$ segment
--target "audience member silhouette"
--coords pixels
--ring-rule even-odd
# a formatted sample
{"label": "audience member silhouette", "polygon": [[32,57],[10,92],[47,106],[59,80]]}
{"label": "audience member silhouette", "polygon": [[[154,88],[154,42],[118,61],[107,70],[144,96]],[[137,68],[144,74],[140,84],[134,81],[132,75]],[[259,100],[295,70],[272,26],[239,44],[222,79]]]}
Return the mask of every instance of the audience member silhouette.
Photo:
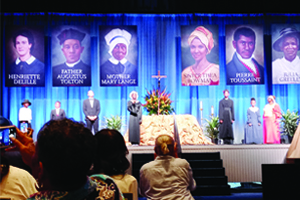
{"label": "audience member silhouette", "polygon": [[34,176],[37,180],[39,187],[39,192],[31,195],[28,199],[58,199],[62,200],[69,199],[75,200],[103,199],[123,199],[122,194],[114,182],[110,177],[103,175],[94,175],[90,177],[87,176],[94,158],[96,147],[96,143],[90,130],[85,127],[83,123],[76,122],[69,119],[53,120],[46,123],[38,133],[36,146],[31,138],[17,130],[17,139],[12,139],[13,142],[20,151],[23,158],[24,162],[31,166]]}
{"label": "audience member silhouette", "polygon": [[4,153],[4,149],[1,149],[0,170],[1,173],[0,178],[0,199],[11,199],[26,200],[29,196],[29,195],[34,193],[37,192],[36,185],[36,181],[32,176],[31,174],[24,170],[10,165],[9,161],[3,153]]}
{"label": "audience member silhouette", "polygon": [[190,192],[196,188],[196,183],[193,177],[192,170],[188,162],[184,159],[176,158],[176,144],[171,136],[167,135],[161,135],[157,137],[155,144],[155,152],[157,156],[154,161],[152,161],[142,166],[140,170],[140,174],[139,187],[141,195],[149,199],[172,200],[170,199],[183,200],[192,200],[194,199]]}
{"label": "audience member silhouette", "polygon": [[110,129],[103,129],[96,133],[95,137],[97,142],[97,146],[96,155],[94,163],[94,173],[98,173],[105,174],[113,178],[115,182],[123,194],[124,193],[131,193],[134,200],[138,200],[138,187],[137,180],[132,176],[126,173],[126,170],[129,168],[130,164],[126,156],[128,154],[128,150],[123,137],[119,131]]}

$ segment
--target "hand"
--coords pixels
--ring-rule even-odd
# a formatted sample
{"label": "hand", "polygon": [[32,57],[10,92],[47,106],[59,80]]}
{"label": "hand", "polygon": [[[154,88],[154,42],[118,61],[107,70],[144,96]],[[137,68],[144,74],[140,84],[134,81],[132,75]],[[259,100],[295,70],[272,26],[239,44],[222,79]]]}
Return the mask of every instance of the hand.
{"label": "hand", "polygon": [[32,138],[32,135],[34,131],[32,128],[28,127],[27,130],[28,131],[23,133],[27,135],[27,136]]}
{"label": "hand", "polygon": [[11,151],[14,149],[15,149],[19,150],[22,157],[23,162],[27,165],[31,167],[32,167],[32,157],[35,153],[35,145],[32,138],[28,135],[30,135],[33,133],[33,129],[29,128],[29,133],[25,133],[21,132],[17,127],[16,130],[16,138],[12,137],[10,138],[13,143],[16,146],[11,148],[6,149],[6,151]]}
{"label": "hand", "polygon": [[235,120],[232,120],[232,124],[234,121]]}
{"label": "hand", "polygon": [[252,126],[251,122],[250,124],[249,122],[249,126]]}
{"label": "hand", "polygon": [[220,120],[221,125],[223,122],[223,120]]}
{"label": "hand", "polygon": [[258,123],[258,126],[262,125],[260,124],[262,123]]}
{"label": "hand", "polygon": [[88,116],[88,119],[92,121],[93,121],[98,117],[96,116]]}

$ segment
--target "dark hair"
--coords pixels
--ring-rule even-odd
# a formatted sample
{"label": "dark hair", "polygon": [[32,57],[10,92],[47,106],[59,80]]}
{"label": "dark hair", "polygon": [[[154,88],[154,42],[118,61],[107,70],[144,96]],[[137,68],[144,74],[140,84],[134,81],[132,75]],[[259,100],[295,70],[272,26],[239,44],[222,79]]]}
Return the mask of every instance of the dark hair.
{"label": "dark hair", "polygon": [[96,143],[90,130],[85,127],[83,123],[76,122],[69,119],[65,119],[61,120],[51,120],[44,125],[39,132],[37,138],[37,150],[38,160],[42,163],[44,168],[48,175],[49,180],[52,187],[58,190],[71,190],[80,187],[85,183],[88,172],[92,164],[95,150],[96,148]]}
{"label": "dark hair", "polygon": [[254,41],[256,38],[255,32],[250,28],[246,27],[240,27],[242,28],[238,28],[234,33],[234,41],[238,41],[239,40],[241,35],[245,36],[246,37],[254,37]]}
{"label": "dark hair", "polygon": [[251,101],[255,101],[257,100],[253,97],[252,96]]}
{"label": "dark hair", "polygon": [[97,148],[96,155],[94,163],[94,173],[103,173],[110,176],[114,175],[125,174],[126,170],[129,168],[130,164],[126,156],[128,154],[128,150],[123,137],[119,131],[111,129],[103,129],[95,134],[95,136],[97,143]]}
{"label": "dark hair", "polygon": [[13,36],[13,41],[15,48],[16,46],[16,38],[21,35],[22,36],[23,36],[27,38],[29,43],[30,44],[32,45],[30,49],[30,52],[32,52],[34,48],[34,39],[33,35],[29,30],[25,29],[21,29],[21,30],[16,31]]}
{"label": "dark hair", "polygon": [[224,89],[226,90],[223,90],[223,94],[225,94],[225,92],[226,92],[230,93],[228,89]]}

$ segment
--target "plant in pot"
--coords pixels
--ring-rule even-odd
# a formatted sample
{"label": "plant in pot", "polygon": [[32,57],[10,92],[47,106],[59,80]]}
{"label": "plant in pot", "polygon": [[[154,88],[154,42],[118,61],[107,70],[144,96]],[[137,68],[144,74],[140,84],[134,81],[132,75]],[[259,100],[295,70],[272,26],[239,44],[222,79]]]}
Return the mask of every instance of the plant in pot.
{"label": "plant in pot", "polygon": [[298,111],[294,112],[290,112],[289,108],[286,113],[282,113],[281,126],[281,135],[285,135],[289,138],[289,142],[291,142],[298,125],[299,121],[299,118]]}
{"label": "plant in pot", "polygon": [[104,117],[105,119],[105,125],[106,123],[105,127],[109,129],[114,129],[119,131],[120,132],[121,132],[122,124],[122,119],[121,117],[117,115],[115,116],[111,115],[111,117],[110,118]]}
{"label": "plant in pot", "polygon": [[210,120],[206,119],[205,120],[207,123],[204,128],[205,128],[207,133],[206,136],[210,138],[213,143],[218,144],[219,125],[219,118],[218,116],[214,117],[215,116],[210,116]]}

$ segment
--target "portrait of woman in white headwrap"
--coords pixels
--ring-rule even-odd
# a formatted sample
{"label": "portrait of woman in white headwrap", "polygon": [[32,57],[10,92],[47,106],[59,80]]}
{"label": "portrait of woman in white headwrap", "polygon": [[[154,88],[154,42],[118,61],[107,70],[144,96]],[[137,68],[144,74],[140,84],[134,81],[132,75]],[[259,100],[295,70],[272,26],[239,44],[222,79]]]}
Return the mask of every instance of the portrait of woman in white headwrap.
{"label": "portrait of woman in white headwrap", "polygon": [[206,55],[210,54],[214,46],[214,41],[212,32],[206,28],[202,26],[198,26],[188,37],[188,42],[190,53],[194,60],[194,64],[189,66],[182,71],[182,85],[186,86],[203,85],[219,85],[219,65],[209,62]]}
{"label": "portrait of woman in white headwrap", "polygon": [[[136,86],[138,83],[138,73],[136,64],[133,64],[131,57],[129,61],[129,54],[133,54],[130,50],[130,46],[132,42],[133,37],[130,31],[120,28],[112,28],[105,36],[104,34],[104,38],[106,45],[106,55],[108,52],[109,57],[104,63],[100,65],[100,86]],[[101,61],[105,60],[101,54]],[[135,57],[133,60],[136,63]]]}

